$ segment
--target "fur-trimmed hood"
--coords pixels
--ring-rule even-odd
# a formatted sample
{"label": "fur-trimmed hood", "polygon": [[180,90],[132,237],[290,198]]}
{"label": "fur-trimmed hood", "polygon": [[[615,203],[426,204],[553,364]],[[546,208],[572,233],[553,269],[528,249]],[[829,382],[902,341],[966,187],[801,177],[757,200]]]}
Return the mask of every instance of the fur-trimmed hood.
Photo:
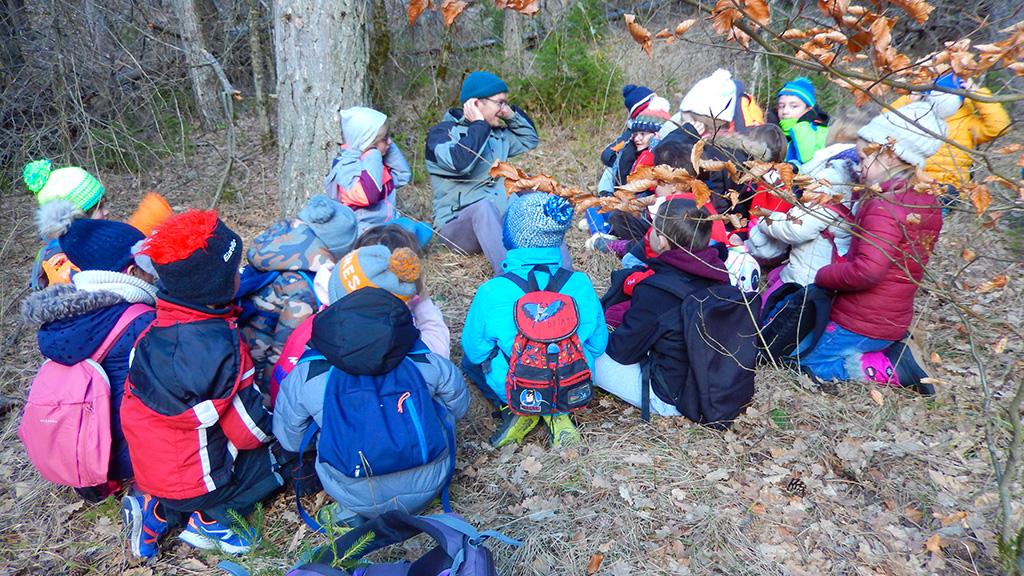
{"label": "fur-trimmed hood", "polygon": [[84,315],[110,306],[126,303],[123,298],[111,292],[103,291],[86,291],[80,290],[69,284],[58,284],[34,293],[29,296],[22,302],[21,311],[23,321],[27,326],[38,327],[57,321]]}
{"label": "fur-trimmed hood", "polygon": [[27,325],[38,325],[37,342],[40,352],[46,357],[64,365],[72,365],[89,357],[93,354],[130,304],[125,300],[111,292],[78,290],[68,285],[55,285],[32,295],[22,303],[22,316]]}

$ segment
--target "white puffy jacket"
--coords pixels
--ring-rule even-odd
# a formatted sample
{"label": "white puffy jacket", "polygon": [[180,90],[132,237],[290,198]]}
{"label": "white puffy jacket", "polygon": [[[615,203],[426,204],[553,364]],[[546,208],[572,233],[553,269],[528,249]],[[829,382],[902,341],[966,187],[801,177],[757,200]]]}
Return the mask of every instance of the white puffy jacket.
{"label": "white puffy jacket", "polygon": [[[832,234],[838,254],[845,255],[849,247],[851,236],[849,223],[832,208],[818,205],[798,205],[792,207],[787,213],[775,212],[765,217],[751,229],[747,243],[748,249],[757,258],[770,258],[778,256],[780,242],[791,247],[789,260],[779,276],[783,282],[793,282],[803,285],[813,283],[818,270],[832,262],[833,242],[821,233],[826,230]],[[849,207],[851,195],[851,185],[855,182],[856,164],[848,158],[837,158],[836,156],[853,148],[854,144],[835,144],[818,151],[810,162],[803,165],[801,172],[830,183],[832,192],[842,194],[844,198],[844,204]]]}

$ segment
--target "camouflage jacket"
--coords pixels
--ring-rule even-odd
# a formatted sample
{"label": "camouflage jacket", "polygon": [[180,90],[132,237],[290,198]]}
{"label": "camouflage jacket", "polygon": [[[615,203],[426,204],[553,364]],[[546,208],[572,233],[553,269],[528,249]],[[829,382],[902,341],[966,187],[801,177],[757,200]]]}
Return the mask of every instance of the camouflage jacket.
{"label": "camouflage jacket", "polygon": [[304,320],[318,310],[320,305],[313,289],[312,278],[322,266],[333,263],[332,255],[310,226],[298,219],[279,221],[255,238],[247,253],[249,264],[260,271],[275,271],[281,273],[273,282],[248,297],[259,312],[243,327],[243,335],[249,343],[257,372],[257,383],[262,387],[269,377],[269,370],[276,362],[284,345],[292,331]]}

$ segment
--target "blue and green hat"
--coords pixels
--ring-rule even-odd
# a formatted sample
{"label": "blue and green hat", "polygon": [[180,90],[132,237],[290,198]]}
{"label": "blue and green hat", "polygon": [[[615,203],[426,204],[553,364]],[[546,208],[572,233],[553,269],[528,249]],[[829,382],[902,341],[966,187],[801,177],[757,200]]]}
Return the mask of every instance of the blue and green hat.
{"label": "blue and green hat", "polygon": [[809,107],[813,108],[816,104],[816,96],[815,89],[811,81],[805,77],[798,77],[793,80],[785,84],[776,97],[787,96],[793,96],[798,98],[802,101]]}

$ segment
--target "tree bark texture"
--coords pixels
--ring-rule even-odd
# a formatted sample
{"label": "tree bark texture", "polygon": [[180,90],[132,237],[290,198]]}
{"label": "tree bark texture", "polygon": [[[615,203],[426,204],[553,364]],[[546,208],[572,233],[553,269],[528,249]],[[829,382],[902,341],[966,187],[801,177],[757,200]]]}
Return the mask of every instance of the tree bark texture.
{"label": "tree bark texture", "polygon": [[277,71],[278,114],[277,119],[281,206],[284,214],[295,214],[309,197],[322,191],[322,180],[338,150],[340,109],[366,103],[368,94],[367,66],[369,57],[368,4],[365,0],[275,0],[274,4],[274,36]]}
{"label": "tree bark texture", "polygon": [[512,10],[504,10],[503,42],[504,56],[506,65],[511,72],[518,73],[524,69],[524,56],[523,35],[521,23],[525,17]]}
{"label": "tree bark texture", "polygon": [[189,77],[203,126],[208,129],[213,128],[225,121],[222,97],[223,86],[216,72],[212,58],[206,46],[200,25],[200,20],[194,0],[173,0],[172,4],[179,21],[179,30],[181,38],[181,46],[184,52]]}
{"label": "tree bark texture", "polygon": [[262,142],[269,144],[273,138],[269,117],[265,86],[263,49],[261,39],[260,12],[258,0],[249,0],[248,24],[249,32],[249,43],[253,81],[256,104],[256,111],[261,133],[260,137]]}

